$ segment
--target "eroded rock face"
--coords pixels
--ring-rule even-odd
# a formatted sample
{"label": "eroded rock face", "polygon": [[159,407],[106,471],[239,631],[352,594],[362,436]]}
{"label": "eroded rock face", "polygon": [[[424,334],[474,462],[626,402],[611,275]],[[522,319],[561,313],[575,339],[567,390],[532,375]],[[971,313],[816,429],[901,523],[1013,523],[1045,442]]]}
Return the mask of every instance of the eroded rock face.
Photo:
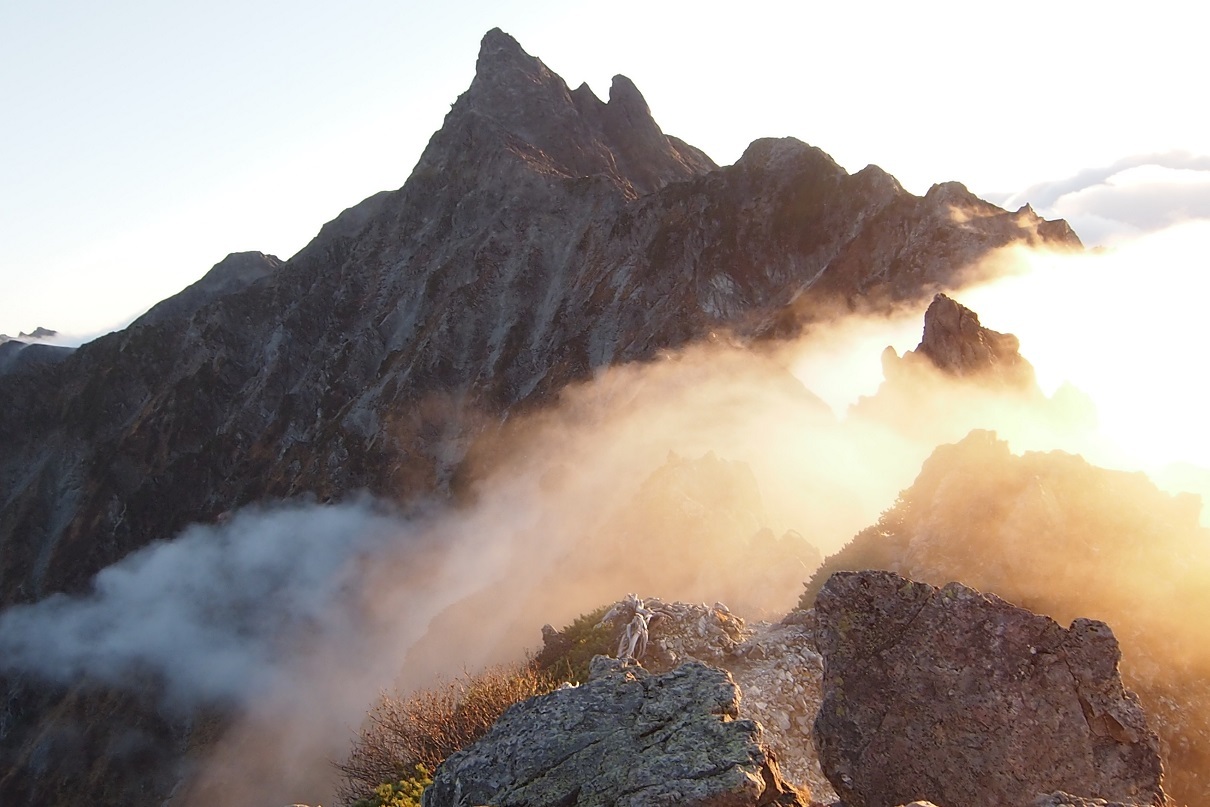
{"label": "eroded rock face", "polygon": [[1164,805],[1158,742],[1133,694],[1124,691],[1117,670],[1119,654],[1116,640],[1105,623],[1078,618],[1066,631],[1053,621],[956,583],[938,589],[885,571],[839,572],[827,580],[816,601],[819,647],[825,661],[823,703],[814,727],[823,769],[843,801],[852,807],[891,807],[922,798],[944,805],[1031,806],[1040,795],[1060,790],[1108,800],[1149,805]]}
{"label": "eroded rock face", "polygon": [[713,807],[744,807],[748,805],[807,805],[807,799],[781,780],[775,761],[762,744],[759,724],[738,719],[739,692],[727,672],[693,661],[662,675],[652,675],[640,667],[597,656],[589,680],[577,688],[562,689],[512,706],[482,739],[447,759],[438,769],[424,799],[424,807],[453,807],[464,804],[490,804],[496,807],[537,807],[574,804],[584,807],[599,805],[709,805]]}
{"label": "eroded rock face", "polygon": [[913,435],[921,442],[935,445],[955,441],[974,428],[983,428],[990,422],[1004,422],[1006,412],[1028,424],[1051,443],[1065,446],[1089,432],[1090,414],[1094,412],[1091,400],[1070,386],[1048,398],[1038,384],[1033,366],[1021,355],[1018,337],[983,327],[977,314],[944,294],[936,294],[924,314],[922,338],[915,349],[906,351],[901,358],[892,346],[884,349],[881,359],[884,380],[874,395],[861,397],[848,412],[863,422],[885,424]]}
{"label": "eroded rock face", "polygon": [[[716,665],[730,673],[742,694],[739,716],[759,722],[763,728],[762,741],[776,756],[781,773],[789,782],[807,789],[813,798],[826,804],[837,799],[830,784],[822,774],[811,733],[821,699],[822,659],[815,650],[814,612],[796,612],[792,620],[775,623],[743,620],[721,602],[710,606],[644,597],[644,606],[654,614],[649,623],[649,642],[640,662],[646,670],[659,674],[691,660]],[[571,639],[547,625],[542,628],[544,649],[537,659],[546,666],[569,650]],[[618,627],[610,643],[615,643],[621,631]]]}

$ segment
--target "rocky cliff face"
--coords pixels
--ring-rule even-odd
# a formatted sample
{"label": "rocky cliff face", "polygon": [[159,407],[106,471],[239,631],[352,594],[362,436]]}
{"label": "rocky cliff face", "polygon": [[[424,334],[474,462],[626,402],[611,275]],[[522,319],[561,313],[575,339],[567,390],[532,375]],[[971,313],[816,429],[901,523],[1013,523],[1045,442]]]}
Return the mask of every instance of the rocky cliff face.
{"label": "rocky cliff face", "polygon": [[[1161,783],[1159,743],[1135,697],[1122,688],[1115,636],[1105,623],[1077,618],[1070,628],[954,582],[941,590],[885,572],[838,573],[829,579],[814,610],[795,612],[780,623],[746,622],[720,603],[709,606],[647,598],[640,603],[649,616],[649,642],[640,667],[597,656],[587,684],[532,700],[512,709],[488,735],[443,764],[426,803],[569,803],[660,803],[662,796],[678,803],[762,803],[808,789],[813,803],[894,807],[901,804],[1008,805],[1112,804],[1151,807],[1169,804]],[[543,659],[566,659],[581,632],[545,627]],[[780,763],[754,778],[751,766],[775,759]],[[633,613],[622,600],[610,612]]]}
{"label": "rocky cliff face", "polygon": [[900,357],[892,347],[885,348],[882,355],[883,381],[874,395],[861,397],[848,411],[855,421],[869,425],[887,426],[928,448],[960,439],[973,429],[1004,428],[1013,430],[1009,437],[1027,439],[1033,444],[1073,446],[1094,443],[1095,406],[1081,391],[1067,385],[1048,398],[1039,387],[1032,364],[1020,353],[1018,337],[1008,333],[1000,333],[981,325],[978,315],[945,294],[937,294],[927,308],[920,343]]}
{"label": "rocky cliff face", "polygon": [[309,493],[326,500],[359,488],[402,499],[448,490],[468,445],[510,412],[540,404],[569,382],[611,363],[641,359],[723,327],[747,334],[782,333],[843,303],[876,307],[892,299],[914,299],[956,282],[969,260],[1009,242],[1078,244],[1063,227],[990,206],[951,184],[916,198],[873,166],[850,176],[819,150],[791,139],[756,141],[736,165],[719,169],[697,150],[661,133],[634,85],[619,76],[604,103],[584,87],[574,90],[506,35],[495,30],[484,38],[474,82],[453,108],[403,188],[369,198],[331,221],[308,247],[283,264],[268,256],[232,256],[201,282],[125,329],[85,346],[58,364],[0,387],[0,602],[30,601],[56,590],[79,590],[98,569],[145,543],[249,501]]}
{"label": "rocky cliff face", "polygon": [[1030,388],[1036,383],[1033,368],[1021,354],[1019,340],[1013,335],[996,332],[981,325],[977,314],[943,294],[938,294],[926,311],[922,341],[915,352],[910,351],[904,358],[919,356],[941,371],[956,376],[971,376],[981,379],[989,379],[1011,388]]}
{"label": "rocky cliff face", "polygon": [[925,312],[922,336],[918,346],[899,357],[891,346],[882,353],[883,383],[875,396],[861,399],[853,410],[860,414],[882,416],[911,404],[919,405],[919,399],[928,396],[936,397],[934,379],[939,376],[990,391],[998,397],[1007,395],[1029,400],[1035,406],[1041,403],[1041,395],[1032,365],[1019,353],[1019,341],[1016,336],[997,332],[982,326],[977,314],[944,294],[938,293]]}

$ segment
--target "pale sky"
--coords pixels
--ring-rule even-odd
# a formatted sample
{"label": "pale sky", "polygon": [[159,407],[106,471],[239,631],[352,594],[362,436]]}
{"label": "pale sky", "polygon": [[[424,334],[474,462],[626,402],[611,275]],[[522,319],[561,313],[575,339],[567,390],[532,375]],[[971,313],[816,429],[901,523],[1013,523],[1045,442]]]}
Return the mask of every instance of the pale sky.
{"label": "pale sky", "polygon": [[378,191],[400,187],[454,99],[469,85],[481,36],[498,25],[574,87],[585,80],[603,98],[616,72],[635,81],[663,129],[701,148],[722,164],[731,163],[757,137],[791,135],[824,149],[851,172],[877,163],[918,194],[935,182],[957,179],[986,198],[1068,217],[1088,243],[1105,243],[1190,218],[1210,218],[1210,114],[1205,107],[1207,4],[1151,2],[1122,11],[1092,2],[734,3],[609,2],[463,2],[215,0],[199,5],[144,0],[0,2],[0,332],[13,335],[42,325],[81,337],[113,329],[199,278],[230,251],[259,250],[288,258],[343,209]]}

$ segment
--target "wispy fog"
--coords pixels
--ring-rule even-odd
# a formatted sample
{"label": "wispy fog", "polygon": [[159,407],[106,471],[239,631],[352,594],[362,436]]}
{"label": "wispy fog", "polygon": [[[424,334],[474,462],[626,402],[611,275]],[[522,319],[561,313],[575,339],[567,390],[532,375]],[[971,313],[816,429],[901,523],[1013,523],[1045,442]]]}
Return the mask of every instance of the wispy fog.
{"label": "wispy fog", "polygon": [[321,634],[339,637],[348,616],[340,607],[359,583],[359,561],[406,537],[406,525],[370,503],[329,506],[291,506],[245,509],[223,525],[194,525],[171,541],[156,542],[98,573],[88,596],[55,595],[34,604],[14,606],[0,614],[0,671],[34,670],[64,685],[88,677],[115,686],[149,683],[131,679],[143,674],[162,685],[169,704],[184,709],[210,703],[243,704],[266,693],[290,663],[293,650],[303,637]]}

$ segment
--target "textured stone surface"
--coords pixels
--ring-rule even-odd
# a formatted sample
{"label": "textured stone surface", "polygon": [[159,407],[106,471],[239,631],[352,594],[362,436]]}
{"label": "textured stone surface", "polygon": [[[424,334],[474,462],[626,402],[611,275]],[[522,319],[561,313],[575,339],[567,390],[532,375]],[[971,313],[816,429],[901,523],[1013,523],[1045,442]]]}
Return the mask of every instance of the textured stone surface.
{"label": "textured stone surface", "polygon": [[1145,805],[1133,802],[1127,803],[1112,801],[1096,798],[1086,798],[1059,791],[1051,794],[1042,795],[1029,807],[1145,807]]}
{"label": "textured stone surface", "polygon": [[[777,758],[782,775],[793,784],[805,787],[816,800],[826,803],[836,799],[832,787],[821,772],[811,730],[821,700],[822,660],[814,647],[814,623],[800,618],[814,612],[799,612],[799,619],[791,623],[748,622],[732,613],[723,602],[711,606],[644,598],[645,607],[657,614],[650,621],[650,643],[641,664],[652,672],[667,671],[684,662],[694,660],[722,667],[730,673],[742,692],[739,716],[758,721],[764,729],[764,742]],[[544,652],[556,656],[566,650],[566,637],[546,625],[543,629]]]}
{"label": "textured stone surface", "polygon": [[1164,805],[1158,739],[1148,728],[1135,696],[1124,691],[1117,673],[1118,647],[1105,623],[1077,619],[1067,631],[1051,620],[953,582],[941,590],[883,571],[833,574],[817,597],[818,641],[824,660],[824,699],[814,730],[823,768],[842,800],[851,807],[891,807],[921,797],[946,805],[1029,806],[1039,794],[1060,790],[1149,805]]}
{"label": "textured stone surface", "polygon": [[1122,651],[1121,673],[1126,686],[1136,693],[1161,741],[1165,790],[1178,805],[1210,804],[1210,679],[1206,675],[1210,628],[1192,614],[1210,613],[1210,595],[1205,584],[1210,566],[1210,531],[1199,523],[1201,504],[1196,496],[1164,494],[1147,476],[1095,467],[1081,457],[1059,452],[1013,454],[1007,442],[981,430],[954,444],[939,446],[892,509],[823,564],[804,596],[804,608],[834,570],[885,569],[938,587],[956,579],[981,591],[993,593],[1066,624],[1083,615],[1111,624]]}
{"label": "textured stone surface", "polygon": [[663,675],[653,675],[639,667],[598,656],[589,680],[579,687],[556,691],[512,706],[482,739],[450,757],[439,767],[424,798],[425,807],[452,807],[465,804],[490,804],[496,807],[553,807],[557,805],[680,805],[689,806],[805,805],[808,801],[781,780],[776,764],[762,745],[758,724],[737,718],[740,693],[726,672],[693,661]]}
{"label": "textured stone surface", "polygon": [[790,782],[807,787],[814,799],[827,804],[835,800],[833,788],[822,772],[813,737],[813,725],[822,697],[822,659],[815,649],[813,628],[805,624],[755,623],[744,640],[733,652],[726,665],[742,690],[741,715],[759,721],[765,729],[768,745],[777,756],[783,774]]}

